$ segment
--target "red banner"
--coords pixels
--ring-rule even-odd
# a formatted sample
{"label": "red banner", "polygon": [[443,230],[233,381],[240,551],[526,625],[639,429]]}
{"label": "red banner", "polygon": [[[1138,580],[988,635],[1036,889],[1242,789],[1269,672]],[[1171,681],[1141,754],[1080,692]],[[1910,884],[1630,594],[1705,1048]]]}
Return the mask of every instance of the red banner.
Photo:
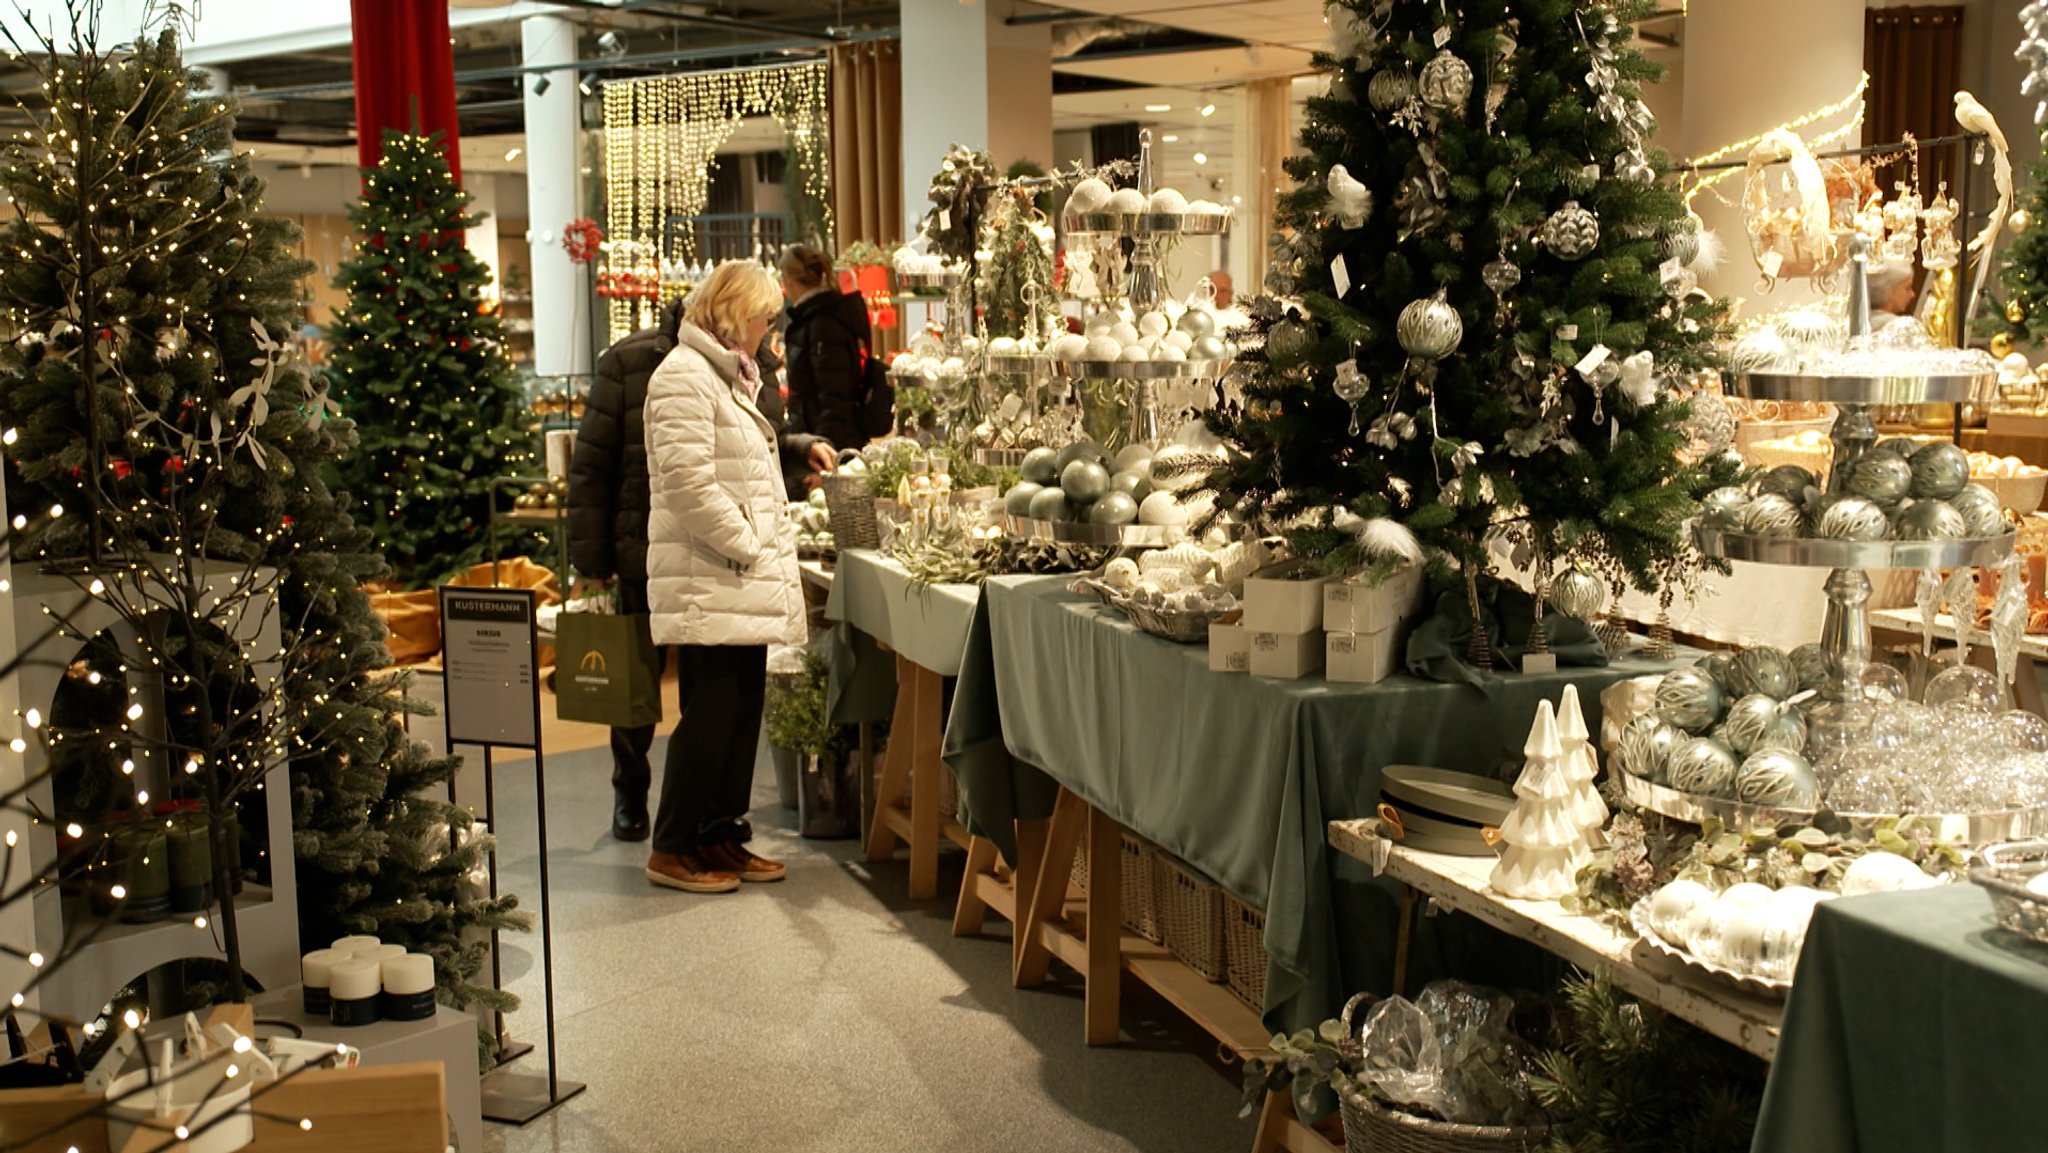
{"label": "red banner", "polygon": [[459,137],[453,78],[453,62],[447,4],[432,0],[351,0],[353,41],[352,51],[360,166],[373,167],[380,161],[382,137],[386,129],[430,135],[440,133],[453,176],[460,182]]}

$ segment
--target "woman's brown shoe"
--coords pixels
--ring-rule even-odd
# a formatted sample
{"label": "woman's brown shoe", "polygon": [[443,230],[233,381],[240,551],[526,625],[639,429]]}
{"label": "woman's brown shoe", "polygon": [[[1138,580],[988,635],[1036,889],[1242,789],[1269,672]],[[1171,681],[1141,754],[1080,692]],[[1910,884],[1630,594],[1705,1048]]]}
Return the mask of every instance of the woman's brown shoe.
{"label": "woman's brown shoe", "polygon": [[785,864],[763,858],[753,854],[740,845],[728,844],[706,846],[699,852],[712,867],[736,874],[742,881],[760,883],[779,881],[786,877],[787,869]]}
{"label": "woman's brown shoe", "polygon": [[646,878],[655,885],[696,893],[722,893],[737,890],[741,880],[734,872],[721,870],[693,855],[680,855],[655,851],[650,855],[645,871]]}

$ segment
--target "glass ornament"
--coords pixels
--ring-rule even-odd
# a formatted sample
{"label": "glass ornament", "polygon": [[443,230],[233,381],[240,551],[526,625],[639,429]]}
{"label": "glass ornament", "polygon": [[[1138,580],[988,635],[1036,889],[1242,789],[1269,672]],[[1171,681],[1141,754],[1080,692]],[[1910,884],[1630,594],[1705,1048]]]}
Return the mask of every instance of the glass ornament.
{"label": "glass ornament", "polygon": [[1745,692],[1762,694],[1781,701],[1793,694],[1797,686],[1797,674],[1788,655],[1783,651],[1771,646],[1760,645],[1743,649],[1734,657],[1732,677],[1735,685]]}
{"label": "glass ornament", "polygon": [[1815,522],[1814,531],[1818,538],[1858,541],[1876,541],[1885,539],[1891,531],[1890,521],[1883,509],[1873,502],[1857,496],[1845,496],[1830,503]]}
{"label": "glass ornament", "polygon": [[1905,675],[1898,669],[1888,664],[1872,663],[1865,666],[1860,679],[1861,694],[1867,699],[1879,702],[1891,702],[1906,701],[1910,700],[1910,688]]}
{"label": "glass ornament", "polygon": [[1780,749],[1804,753],[1808,739],[1808,728],[1798,709],[1785,708],[1765,731],[1755,739],[1750,750],[1752,754],[1768,749]]}
{"label": "glass ornament", "polygon": [[1416,90],[1424,104],[1433,110],[1452,115],[1463,115],[1473,90],[1474,77],[1471,66],[1445,48],[1439,51],[1422,69]]}
{"label": "glass ornament", "polygon": [[1818,479],[1812,471],[1798,465],[1787,464],[1775,466],[1757,480],[1758,495],[1775,494],[1796,502],[1804,499],[1808,490],[1818,487]]}
{"label": "glass ornament", "polygon": [[2004,704],[2003,689],[1995,675],[1976,666],[1964,665],[1944,670],[1929,681],[1923,696],[1924,703],[1933,709],[1991,714],[2001,711]]}
{"label": "glass ornament", "polygon": [[1652,713],[1634,718],[1624,727],[1618,740],[1617,751],[1623,770],[1631,775],[1650,781],[1663,781],[1666,763],[1673,747],[1681,738],[1681,732]]}
{"label": "glass ornament", "polygon": [[1910,492],[1913,476],[1909,462],[1889,453],[1872,453],[1860,458],[1851,465],[1841,487],[1848,493],[1888,507],[1899,502]]}
{"label": "glass ornament", "polygon": [[1569,566],[1553,580],[1549,589],[1549,603],[1564,615],[1582,620],[1589,620],[1604,607],[1607,598],[1606,589],[1600,580],[1589,572],[1574,566]]}
{"label": "glass ornament", "polygon": [[1689,733],[1704,732],[1720,719],[1724,698],[1720,686],[1704,671],[1696,668],[1673,670],[1660,680],[1653,699],[1656,715],[1666,722]]}
{"label": "glass ornament", "polygon": [[1788,808],[1807,808],[1817,804],[1819,791],[1812,768],[1803,756],[1791,750],[1771,748],[1757,751],[1743,761],[1735,776],[1734,785],[1736,799],[1746,804]]}
{"label": "glass ornament", "polygon": [[1788,655],[1792,663],[1796,680],[1801,691],[1817,690],[1826,682],[1829,674],[1829,661],[1825,648],[1817,642],[1809,642],[1793,649]]}
{"label": "glass ornament", "polygon": [[1373,108],[1382,113],[1391,113],[1401,108],[1414,98],[1416,93],[1415,80],[1404,68],[1392,67],[1382,69],[1375,73],[1367,84],[1367,100]]}
{"label": "glass ornament", "polygon": [[1500,259],[1490,262],[1481,269],[1481,281],[1499,296],[1503,296],[1518,285],[1522,278],[1522,273],[1518,265],[1506,259],[1504,254]]}
{"label": "glass ornament", "polygon": [[1652,895],[1648,915],[1649,927],[1667,942],[1679,947],[1688,947],[1687,926],[1694,911],[1717,900],[1717,894],[1701,882],[1690,879],[1676,879],[1661,887]]}
{"label": "glass ornament", "polygon": [[1702,500],[1702,518],[1704,523],[1710,527],[1724,531],[1737,531],[1742,523],[1742,511],[1753,498],[1745,489],[1729,486],[1710,491]]}
{"label": "glass ornament", "polygon": [[1458,348],[1463,336],[1462,320],[1457,310],[1448,303],[1446,290],[1440,288],[1433,297],[1412,302],[1401,311],[1396,324],[1396,336],[1403,349],[1411,356],[1423,360],[1433,361],[1448,356]]}
{"label": "glass ornament", "polygon": [[1901,540],[1945,540],[1962,538],[1966,533],[1967,526],[1963,516],[1947,503],[1932,499],[1917,501],[1899,511],[1894,522],[1895,535]]}
{"label": "glass ornament", "polygon": [[1593,212],[1583,208],[1574,200],[1567,203],[1547,218],[1541,230],[1541,242],[1552,254],[1563,260],[1576,261],[1591,255],[1598,245],[1600,237],[1599,219]]}
{"label": "glass ornament", "polygon": [[1696,665],[1707,672],[1725,693],[1737,697],[1745,694],[1746,690],[1737,687],[1734,671],[1735,652],[1723,650],[1711,653],[1699,660]]}
{"label": "glass ornament", "polygon": [[1665,775],[1670,786],[1681,791],[1702,796],[1732,798],[1738,764],[1736,756],[1727,745],[1710,737],[1693,737],[1675,744],[1668,760]]}
{"label": "glass ornament", "polygon": [[1758,495],[1742,509],[1742,531],[1763,536],[1790,537],[1798,536],[1804,524],[1804,515],[1800,507],[1791,500],[1774,493]]}
{"label": "glass ornament", "polygon": [[1755,749],[1756,742],[1776,723],[1784,708],[1776,698],[1760,693],[1752,693],[1741,698],[1728,707],[1724,721],[1715,734],[1723,740],[1739,755],[1748,755]]}
{"label": "glass ornament", "polygon": [[1909,462],[1911,473],[1911,496],[1924,499],[1945,499],[1959,493],[1969,483],[1970,469],[1967,453],[1955,444],[1943,442],[1927,445],[1913,454]]}
{"label": "glass ornament", "polygon": [[2010,747],[2032,752],[2048,752],[2048,720],[2028,711],[2015,709],[2001,714],[1997,722],[2000,738]]}
{"label": "glass ornament", "polygon": [[1727,926],[1746,907],[1721,897],[1711,902],[1695,907],[1687,918],[1685,933],[1685,947],[1695,958],[1718,963],[1722,957],[1721,942]]}
{"label": "glass ornament", "polygon": [[1306,324],[1291,316],[1276,323],[1269,332],[1267,342],[1267,351],[1272,363],[1283,367],[1298,363],[1307,355],[1314,342],[1314,331]]}
{"label": "glass ornament", "polygon": [[1696,458],[1703,458],[1723,452],[1733,443],[1737,432],[1738,420],[1732,408],[1718,392],[1697,391],[1687,399],[1688,411],[1682,427],[1688,438],[1690,450]]}

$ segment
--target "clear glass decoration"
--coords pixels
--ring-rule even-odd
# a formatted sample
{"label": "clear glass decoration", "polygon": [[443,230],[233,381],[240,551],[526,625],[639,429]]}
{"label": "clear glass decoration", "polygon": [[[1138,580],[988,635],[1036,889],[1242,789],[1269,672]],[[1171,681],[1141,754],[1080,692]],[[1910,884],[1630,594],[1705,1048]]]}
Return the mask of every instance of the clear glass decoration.
{"label": "clear glass decoration", "polygon": [[1960,213],[1960,207],[1955,199],[1947,194],[1947,185],[1943,181],[1934,197],[1922,212],[1921,219],[1925,227],[1925,236],[1922,246],[1922,265],[1928,272],[1956,267],[1960,256],[1962,245],[1953,228]]}
{"label": "clear glass decoration", "polygon": [[1910,266],[1914,260],[1918,242],[1918,231],[1923,204],[1917,188],[1902,184],[1897,185],[1894,196],[1883,208],[1885,235],[1882,248],[1882,263]]}
{"label": "clear glass decoration", "polygon": [[1995,674],[1974,666],[1964,665],[1944,670],[1929,681],[1923,696],[1924,703],[1935,709],[1989,714],[2000,710],[2004,703],[2003,688]]}

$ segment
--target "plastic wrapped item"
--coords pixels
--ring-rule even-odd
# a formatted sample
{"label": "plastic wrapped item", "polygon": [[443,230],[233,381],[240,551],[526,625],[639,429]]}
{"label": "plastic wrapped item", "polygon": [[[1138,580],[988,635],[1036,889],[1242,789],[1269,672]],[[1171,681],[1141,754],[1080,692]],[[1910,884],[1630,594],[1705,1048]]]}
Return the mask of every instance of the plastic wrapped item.
{"label": "plastic wrapped item", "polygon": [[1361,1031],[1362,1067],[1357,1079],[1396,1107],[1458,1123],[1477,1125],[1522,1125],[1541,1117],[1527,1083],[1532,1061],[1526,1046],[1513,1032],[1513,999],[1499,991],[1446,979],[1429,984],[1413,1003],[1397,997],[1374,1004]]}

